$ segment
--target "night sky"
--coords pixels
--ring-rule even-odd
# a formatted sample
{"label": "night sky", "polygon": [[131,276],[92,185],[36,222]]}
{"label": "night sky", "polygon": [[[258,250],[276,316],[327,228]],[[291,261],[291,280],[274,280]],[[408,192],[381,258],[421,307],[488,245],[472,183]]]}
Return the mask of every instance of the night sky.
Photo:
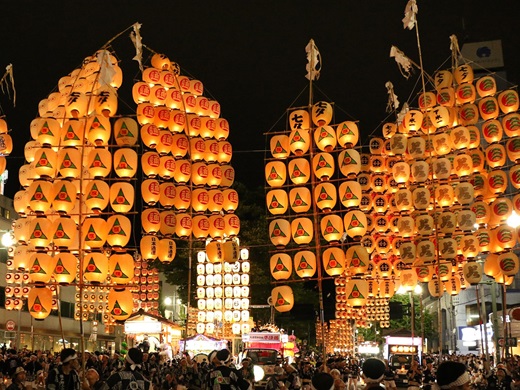
{"label": "night sky", "polygon": [[[305,105],[308,97],[308,82],[305,78],[305,47],[311,37],[315,40],[323,59],[321,78],[315,83],[318,99],[336,102],[337,121],[358,119],[363,141],[378,130],[387,115],[385,111],[387,99],[385,81],[392,81],[401,102],[408,100],[414,89],[418,73],[407,81],[401,75],[393,58],[388,57],[391,45],[396,45],[415,62],[419,62],[415,31],[404,30],[401,22],[407,0],[265,1],[129,1],[114,0],[72,1],[18,1],[3,1],[0,16],[0,70],[13,63],[17,95],[16,108],[5,93],[0,93],[0,113],[5,115],[15,141],[15,148],[7,163],[11,175],[5,195],[12,196],[19,188],[17,177],[18,168],[23,162],[23,146],[29,139],[29,124],[37,115],[38,102],[56,89],[58,79],[79,66],[84,57],[92,54],[113,37],[136,22],[142,23],[141,33],[144,44],[180,64],[183,73],[203,81],[207,95],[221,102],[223,116],[229,120],[231,128],[230,140],[235,152],[233,159],[237,180],[256,186],[263,185],[263,163],[266,131],[285,129],[285,110],[292,105]],[[450,67],[450,34],[456,34],[460,43],[502,38],[505,64],[509,79],[516,86],[520,77],[519,32],[520,1],[514,0],[485,1],[479,0],[418,0],[419,12],[418,16],[425,70],[431,74],[437,69]],[[124,85],[119,92],[121,98],[119,114],[130,114],[135,106],[130,96],[133,79],[138,77],[138,65],[132,58],[135,52],[127,31],[111,45],[125,73]]]}

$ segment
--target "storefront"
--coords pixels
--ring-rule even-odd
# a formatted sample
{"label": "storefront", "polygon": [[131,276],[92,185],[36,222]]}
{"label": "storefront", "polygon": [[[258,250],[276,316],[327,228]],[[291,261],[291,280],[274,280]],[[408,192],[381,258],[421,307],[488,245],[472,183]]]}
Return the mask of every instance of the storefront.
{"label": "storefront", "polygon": [[127,337],[129,347],[136,347],[145,340],[150,344],[150,352],[160,352],[167,348],[171,348],[171,353],[174,355],[179,352],[179,342],[182,337],[182,332],[183,328],[174,322],[167,320],[162,317],[150,314],[141,310],[129,317],[125,322],[124,327],[124,331]]}

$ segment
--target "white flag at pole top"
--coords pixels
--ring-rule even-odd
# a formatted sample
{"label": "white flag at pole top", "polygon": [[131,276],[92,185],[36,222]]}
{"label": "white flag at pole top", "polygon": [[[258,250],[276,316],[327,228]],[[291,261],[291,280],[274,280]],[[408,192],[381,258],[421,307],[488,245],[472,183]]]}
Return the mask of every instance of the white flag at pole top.
{"label": "white flag at pole top", "polygon": [[416,0],[409,0],[406,6],[405,11],[405,15],[402,21],[405,29],[407,28],[411,30],[415,27],[417,21],[416,16],[418,12],[418,7],[416,3]]}
{"label": "white flag at pole top", "polygon": [[136,23],[131,27],[133,27],[133,31],[131,32],[130,37],[134,45],[136,50],[136,54],[133,58],[133,60],[135,60],[139,63],[139,67],[141,71],[143,71],[142,58],[142,39],[140,33],[141,24],[140,23]]}
{"label": "white flag at pole top", "polygon": [[402,75],[406,78],[408,79],[410,76],[412,69],[412,63],[410,59],[401,51],[395,46],[392,46],[391,49],[390,53],[390,57],[394,57]]}
{"label": "white flag at pole top", "polygon": [[398,109],[400,103],[397,96],[394,91],[394,87],[392,83],[388,80],[385,84],[386,89],[387,87],[388,99],[387,108],[386,112],[391,112]]}
{"label": "white flag at pole top", "polygon": [[322,63],[321,56],[317,47],[313,40],[311,39],[306,47],[306,50],[308,63],[306,66],[307,73],[306,78],[311,81],[319,79],[321,67]]}

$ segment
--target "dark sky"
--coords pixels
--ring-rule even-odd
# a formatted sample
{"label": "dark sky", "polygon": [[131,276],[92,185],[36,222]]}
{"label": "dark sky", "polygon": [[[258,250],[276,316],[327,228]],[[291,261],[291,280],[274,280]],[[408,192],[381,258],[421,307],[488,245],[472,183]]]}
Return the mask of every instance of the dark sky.
{"label": "dark sky", "polygon": [[[23,146],[29,138],[29,124],[37,115],[37,103],[56,88],[58,79],[71,71],[113,37],[136,22],[142,23],[143,44],[179,63],[184,73],[203,81],[207,93],[221,103],[223,116],[229,120],[231,127],[230,139],[235,151],[233,162],[239,180],[252,185],[263,185],[263,153],[248,151],[265,149],[264,133],[271,128],[282,130],[286,119],[279,120],[293,103],[306,104],[308,91],[299,96],[309,83],[305,78],[305,48],[310,38],[314,38],[323,58],[322,75],[315,87],[336,104],[339,120],[359,119],[362,138],[366,140],[385,118],[386,96],[385,81],[392,80],[402,103],[408,99],[418,75],[407,81],[401,76],[393,59],[389,58],[390,46],[395,45],[418,63],[415,31],[403,30],[402,21],[406,0],[266,1],[179,1],[175,0],[147,1],[98,0],[86,1],[18,1],[3,1],[0,13],[0,70],[10,63],[14,66],[18,102],[14,108],[6,95],[0,94],[1,109],[13,131],[15,149],[8,161],[11,176],[6,193],[11,196],[18,189],[17,172],[23,161]],[[433,73],[438,67],[449,67],[450,45],[449,36],[456,33],[460,43],[502,38],[505,62],[510,80],[516,84],[519,78],[520,57],[517,53],[520,37],[517,18],[520,13],[520,2],[513,0],[484,1],[480,0],[419,0],[419,28],[426,72]],[[137,63],[132,60],[134,50],[127,32],[112,44],[125,72],[125,83],[120,91],[120,114],[129,114],[134,106],[128,92],[138,71]]]}

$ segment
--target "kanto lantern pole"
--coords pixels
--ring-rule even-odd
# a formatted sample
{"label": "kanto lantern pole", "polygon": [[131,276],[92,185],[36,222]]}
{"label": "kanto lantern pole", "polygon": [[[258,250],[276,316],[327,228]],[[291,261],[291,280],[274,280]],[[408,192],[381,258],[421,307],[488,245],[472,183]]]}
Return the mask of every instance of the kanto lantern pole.
{"label": "kanto lantern pole", "polygon": [[[313,225],[316,255],[317,269],[318,279],[317,277],[318,287],[319,309],[319,321],[321,329],[321,342],[323,359],[327,358],[326,357],[325,332],[324,325],[325,327],[323,293],[322,260],[319,223],[318,215],[319,213],[317,207],[316,200],[312,202],[313,220]],[[313,95],[313,77],[309,77],[309,102],[308,109],[310,121],[309,124],[311,128],[309,130],[311,142],[309,150],[310,152],[310,162],[312,163],[314,156],[314,146],[312,130],[312,117]],[[311,166],[310,172],[311,186],[311,192],[313,195],[316,185],[316,176],[314,171]],[[316,65],[314,62],[314,56],[310,55],[310,65],[311,73]]]}

